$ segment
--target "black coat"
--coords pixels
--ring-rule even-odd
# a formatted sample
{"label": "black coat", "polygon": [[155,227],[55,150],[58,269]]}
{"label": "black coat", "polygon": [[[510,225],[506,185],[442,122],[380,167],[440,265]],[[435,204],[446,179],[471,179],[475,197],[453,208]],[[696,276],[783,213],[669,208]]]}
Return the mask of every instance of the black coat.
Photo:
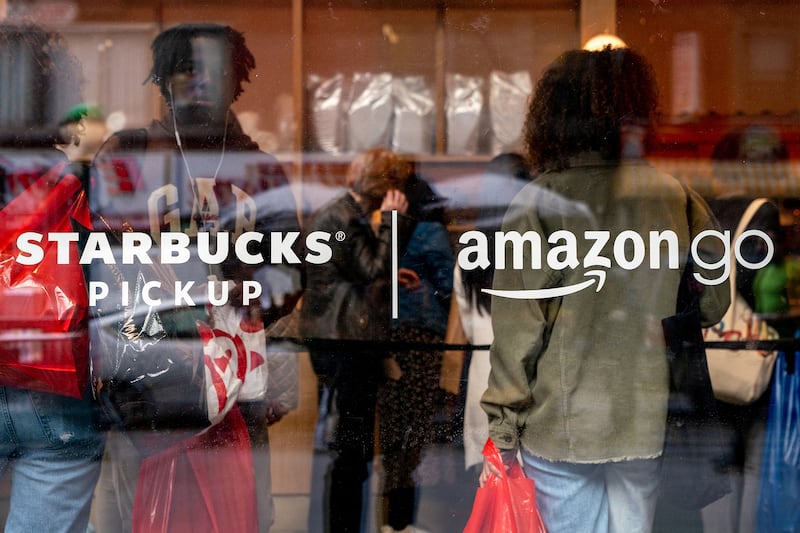
{"label": "black coat", "polygon": [[[371,229],[369,216],[348,192],[322,207],[309,225],[308,232],[323,231],[331,235],[329,242],[332,254],[331,259],[319,265],[307,264],[307,286],[301,310],[301,332],[306,337],[324,339],[380,340],[388,338],[391,276],[391,212],[382,212],[380,225],[376,233]],[[399,214],[397,231],[398,239],[398,256],[403,253],[413,231],[414,223],[411,218]],[[344,237],[341,241],[336,238],[337,234]]]}

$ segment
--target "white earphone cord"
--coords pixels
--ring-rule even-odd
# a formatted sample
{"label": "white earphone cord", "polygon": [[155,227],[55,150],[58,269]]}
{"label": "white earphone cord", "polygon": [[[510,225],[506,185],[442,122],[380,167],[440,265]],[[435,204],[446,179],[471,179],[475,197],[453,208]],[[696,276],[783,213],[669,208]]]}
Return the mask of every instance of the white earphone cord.
{"label": "white earphone cord", "polygon": [[[188,161],[185,155],[181,139],[175,114],[174,98],[171,81],[168,85],[168,90],[170,97],[170,103],[172,111],[172,119],[175,139],[186,171],[189,178],[190,187],[193,195],[195,206],[199,206],[199,195],[196,188],[196,184]],[[217,166],[213,175],[213,179],[216,180],[225,156],[227,137],[227,128],[229,119],[230,109],[226,111],[222,144],[220,157]]]}

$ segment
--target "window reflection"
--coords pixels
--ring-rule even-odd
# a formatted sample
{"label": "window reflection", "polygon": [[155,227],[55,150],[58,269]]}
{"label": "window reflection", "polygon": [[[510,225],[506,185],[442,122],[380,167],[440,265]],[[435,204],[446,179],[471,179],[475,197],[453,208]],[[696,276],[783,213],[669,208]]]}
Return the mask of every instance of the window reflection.
{"label": "window reflection", "polygon": [[[179,3],[0,2],[0,206],[27,194],[43,175],[74,175],[83,186],[92,217],[68,228],[81,236],[69,246],[83,250],[89,230],[105,234],[113,266],[97,260],[82,268],[92,326],[86,336],[106,357],[136,337],[139,363],[153,344],[158,358],[195,361],[181,388],[172,384],[170,401],[179,406],[168,423],[156,422],[153,411],[130,407],[141,425],[132,440],[118,418],[88,424],[87,443],[106,436],[102,475],[89,522],[97,531],[127,530],[132,525],[140,461],[185,438],[225,453],[206,428],[213,424],[199,406],[208,375],[235,375],[225,353],[238,353],[236,343],[205,345],[199,321],[215,329],[210,309],[225,308],[265,339],[254,352],[269,366],[268,386],[281,394],[239,404],[252,453],[255,521],[261,531],[319,531],[346,511],[331,502],[324,474],[337,461],[337,427],[347,428],[333,384],[335,372],[319,368],[320,362],[358,353],[382,363],[353,386],[355,410],[378,407],[375,422],[364,422],[352,443],[359,451],[362,504],[351,530],[415,527],[421,531],[460,531],[469,515],[479,479],[475,470],[487,421],[479,403],[493,333],[489,312],[470,291],[487,283],[487,271],[457,269],[465,231],[497,231],[522,183],[540,177],[537,168],[517,182],[494,170],[500,154],[527,154],[522,125],[543,71],[558,57],[600,32],[617,36],[652,63],[658,89],[658,112],[651,136],[634,123],[625,128],[625,158],[640,158],[697,191],[724,229],[732,233],[752,199],[767,199],[748,227],[765,231],[775,245],[774,260],[761,269],[738,268],[736,285],[758,321],[749,330],[725,328],[724,341],[753,340],[766,324],[784,341],[779,350],[793,354],[798,312],[798,183],[797,10],[791,2],[706,2],[684,6],[660,2],[532,2],[501,0],[485,6],[466,2],[390,2],[378,6],[336,2],[205,3],[188,9]],[[345,338],[304,330],[301,314],[333,307],[311,261],[354,241],[348,229],[325,225],[327,237],[312,235],[331,204],[349,193],[348,171],[359,156],[377,146],[401,157],[430,189],[427,208],[437,213],[437,230],[416,239],[423,252],[416,259],[397,251],[397,276],[387,253],[378,297],[366,306],[365,316],[381,321],[382,334],[374,345],[348,344],[365,338],[346,315],[330,314],[324,323],[353,329]],[[669,525],[713,531],[743,530],[756,522],[762,449],[773,388],[747,407],[725,405],[727,472],[744,493],[700,511],[667,513]],[[23,305],[39,299],[0,297],[0,337],[30,356],[43,352],[39,328],[23,316]],[[120,386],[91,349],[106,409],[117,414],[132,388]],[[123,263],[122,233],[150,235],[153,244],[143,252],[154,264]],[[363,211],[358,228],[391,248],[391,237],[374,218],[381,205],[376,196]],[[185,250],[190,259],[165,265],[162,259],[165,232],[187,235]],[[0,499],[0,517],[15,522],[9,508],[15,459],[7,464]],[[43,225],[66,199],[27,208]],[[449,250],[450,277],[436,274],[430,264]],[[229,306],[212,304],[209,296],[227,282]],[[406,318],[388,318],[395,289]],[[744,248],[745,256],[762,257],[763,245],[754,238]],[[235,253],[235,240],[249,232],[262,236]],[[425,322],[418,330],[391,328],[411,318]],[[391,361],[398,362],[401,376],[420,371],[413,384],[403,383]],[[361,268],[343,260],[342,274],[355,277]],[[2,217],[8,237],[23,225]],[[414,213],[416,227],[428,228],[427,213]],[[208,259],[231,245],[226,260],[216,264]],[[156,363],[136,377],[168,368]],[[794,468],[781,463],[777,469],[790,478]],[[193,499],[195,484],[180,497]],[[58,515],[39,512],[52,524]],[[26,389],[4,382],[3,390]],[[209,237],[207,254],[199,240]]]}

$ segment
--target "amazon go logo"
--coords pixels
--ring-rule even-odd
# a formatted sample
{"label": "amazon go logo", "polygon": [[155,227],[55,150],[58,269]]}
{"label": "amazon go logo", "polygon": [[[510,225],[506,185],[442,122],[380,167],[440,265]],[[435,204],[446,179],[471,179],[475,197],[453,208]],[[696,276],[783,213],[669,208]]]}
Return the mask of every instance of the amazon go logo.
{"label": "amazon go logo", "polygon": [[[588,279],[576,285],[535,290],[521,290],[507,291],[484,289],[486,293],[502,297],[522,299],[535,299],[561,296],[585,289],[596,283],[596,292],[600,291],[604,283],[607,270],[615,266],[627,270],[642,268],[679,270],[682,260],[677,234],[673,230],[651,231],[645,236],[631,230],[622,231],[612,238],[611,232],[598,230],[586,231],[581,235],[565,230],[558,230],[547,236],[547,248],[543,250],[543,236],[534,231],[520,232],[495,232],[494,265],[496,270],[511,269],[541,269],[545,266],[553,270],[584,268]],[[705,285],[719,285],[729,278],[733,260],[750,269],[758,269],[768,265],[774,254],[774,244],[768,235],[760,230],[746,230],[732,243],[730,231],[706,230],[695,236],[691,243],[690,256],[694,264],[709,271],[721,270],[719,276],[708,279],[698,272],[693,273],[696,280]],[[491,265],[487,234],[473,229],[462,234],[458,240],[463,246],[457,257],[458,265],[462,270],[485,269]],[[749,239],[763,240],[764,256],[754,262],[742,256],[742,244]],[[711,262],[698,252],[706,239],[720,241],[725,253]],[[578,250],[589,250],[580,258]]]}

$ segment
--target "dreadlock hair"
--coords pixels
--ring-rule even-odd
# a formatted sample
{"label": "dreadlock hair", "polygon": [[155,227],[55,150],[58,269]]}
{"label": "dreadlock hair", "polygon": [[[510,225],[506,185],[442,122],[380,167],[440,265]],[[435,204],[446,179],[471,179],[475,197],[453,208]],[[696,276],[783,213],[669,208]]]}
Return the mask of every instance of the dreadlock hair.
{"label": "dreadlock hair", "polygon": [[539,81],[526,118],[524,140],[534,170],[562,170],[569,167],[569,158],[583,152],[592,151],[600,153],[604,159],[613,160],[621,158],[622,137],[626,127],[642,127],[649,137],[655,119],[658,94],[652,69],[643,57],[629,49],[607,47],[599,51],[574,50],[565,53],[550,66]]}
{"label": "dreadlock hair", "polygon": [[169,102],[168,80],[173,75],[187,70],[187,65],[192,59],[192,39],[199,37],[207,37],[222,40],[226,45],[231,60],[232,74],[235,83],[233,97],[235,101],[243,91],[242,84],[250,81],[249,72],[255,68],[255,59],[245,42],[245,38],[242,33],[228,26],[213,24],[184,24],[166,30],[156,37],[151,46],[153,61],[153,65],[147,79],[158,86],[163,97]]}

